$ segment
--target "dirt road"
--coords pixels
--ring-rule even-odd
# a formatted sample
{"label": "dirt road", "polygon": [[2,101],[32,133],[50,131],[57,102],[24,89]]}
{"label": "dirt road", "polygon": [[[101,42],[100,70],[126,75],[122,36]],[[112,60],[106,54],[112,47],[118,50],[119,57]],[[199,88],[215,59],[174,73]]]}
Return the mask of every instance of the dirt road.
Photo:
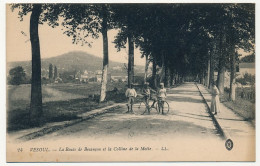
{"label": "dirt road", "polygon": [[138,137],[146,137],[156,139],[161,139],[161,137],[196,137],[201,138],[210,137],[218,139],[217,132],[213,123],[206,110],[206,106],[193,83],[182,84],[180,87],[174,89],[168,90],[168,95],[167,100],[170,106],[170,112],[166,115],[141,115],[127,114],[123,113],[128,109],[125,106],[117,109],[112,112],[78,124],[57,132],[50,136],[47,136],[43,139],[59,139],[59,137],[71,137],[84,138],[89,137],[97,139],[101,139],[104,137],[118,137],[126,139],[132,139]]}
{"label": "dirt road", "polygon": [[[150,115],[142,115],[126,114],[127,106],[123,106],[111,112],[89,119],[55,132],[26,142],[22,144],[25,147],[45,147],[49,148],[49,156],[38,153],[32,157],[29,155],[27,161],[37,161],[37,157],[40,157],[47,161],[142,161],[254,161],[254,151],[249,144],[248,140],[243,140],[235,143],[233,150],[227,150],[225,146],[225,140],[220,137],[216,128],[211,118],[207,112],[207,108],[197,88],[194,83],[185,83],[178,87],[168,90],[168,95],[167,100],[170,106],[170,112],[166,115],[160,115],[156,114]],[[14,149],[21,146],[18,144],[13,147],[10,145],[9,149]]]}

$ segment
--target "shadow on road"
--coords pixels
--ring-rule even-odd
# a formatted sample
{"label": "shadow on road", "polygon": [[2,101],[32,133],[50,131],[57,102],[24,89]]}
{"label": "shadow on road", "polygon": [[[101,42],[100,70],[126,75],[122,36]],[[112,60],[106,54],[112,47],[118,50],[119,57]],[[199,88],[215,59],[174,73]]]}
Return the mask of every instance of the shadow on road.
{"label": "shadow on road", "polygon": [[200,120],[208,121],[212,121],[209,119],[198,118],[186,115],[182,114],[175,114],[175,116],[177,116],[189,118]]}
{"label": "shadow on road", "polygon": [[182,102],[197,103],[203,103],[203,100],[201,99],[196,99],[192,97],[187,97],[173,96],[169,96],[168,95],[167,100],[172,101],[178,102]]}
{"label": "shadow on road", "polygon": [[199,137],[203,137],[211,135],[209,133],[217,134],[216,130],[213,130],[209,127],[207,127],[187,121],[180,120],[177,116],[184,116],[190,118],[197,119],[205,121],[205,120],[209,121],[209,119],[198,118],[187,115],[143,115],[137,116],[139,115],[125,114],[120,111],[106,114],[91,120],[85,121],[84,124],[71,126],[71,127],[64,129],[60,135],[64,135],[64,133],[69,133],[74,136],[77,135],[91,137],[98,137],[102,136],[109,137],[115,137],[115,135],[119,135],[123,137],[147,137],[154,136],[154,138],[158,138],[162,136],[167,136],[172,135],[176,136],[187,135]]}
{"label": "shadow on road", "polygon": [[194,95],[199,95],[198,91],[188,90],[190,91],[178,90],[170,90],[166,93],[171,94],[181,94]]}

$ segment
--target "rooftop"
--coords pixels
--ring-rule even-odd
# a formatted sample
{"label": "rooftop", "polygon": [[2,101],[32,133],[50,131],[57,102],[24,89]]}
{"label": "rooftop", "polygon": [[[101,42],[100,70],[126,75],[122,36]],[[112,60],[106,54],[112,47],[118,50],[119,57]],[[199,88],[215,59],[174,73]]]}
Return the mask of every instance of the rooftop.
{"label": "rooftop", "polygon": [[241,68],[255,68],[255,63],[240,63],[239,66]]}

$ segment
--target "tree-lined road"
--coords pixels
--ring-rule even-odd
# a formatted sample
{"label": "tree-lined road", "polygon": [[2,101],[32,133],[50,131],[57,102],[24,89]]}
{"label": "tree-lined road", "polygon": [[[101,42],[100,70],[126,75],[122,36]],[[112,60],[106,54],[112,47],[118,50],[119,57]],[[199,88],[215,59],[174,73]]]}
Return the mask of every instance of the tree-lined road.
{"label": "tree-lined road", "polygon": [[[207,112],[207,108],[197,87],[194,83],[185,83],[175,88],[168,89],[168,95],[167,100],[170,106],[170,112],[166,115],[160,115],[156,114],[150,115],[144,115],[126,114],[127,107],[124,105],[112,111],[86,119],[73,125],[64,127],[55,131],[49,134],[42,134],[43,130],[33,135],[38,134],[43,136],[36,137],[23,143],[23,146],[48,147],[53,155],[46,160],[50,161],[55,160],[55,155],[66,156],[64,161],[71,161],[73,158],[76,161],[96,161],[96,157],[104,161],[188,161],[251,161],[255,160],[254,152],[254,135],[249,135],[244,132],[236,132],[236,137],[231,138],[234,142],[234,146],[232,150],[227,150],[225,146],[225,141],[218,133],[218,131],[214,125],[212,119]],[[92,149],[101,149],[110,147],[112,151],[94,151],[90,150],[80,152],[74,151],[70,153],[70,149],[77,149],[78,147]],[[143,148],[143,150],[135,151],[124,150],[132,147],[136,147]],[[235,124],[239,125],[239,122],[228,121],[229,125]],[[77,153],[80,156],[73,155]],[[60,149],[68,149],[65,151]]]}
{"label": "tree-lined road", "polygon": [[113,138],[131,139],[138,138],[147,138],[147,137],[155,139],[180,137],[189,138],[189,137],[196,138],[205,138],[210,137],[218,140],[220,139],[217,135],[217,131],[212,121],[207,112],[205,103],[200,95],[198,90],[194,83],[186,83],[176,88],[168,90],[168,95],[167,100],[170,106],[170,112],[166,115],[143,115],[125,114],[127,107],[121,107],[109,113],[104,114],[93,119],[87,120],[54,133],[50,135],[47,135],[40,139],[58,140],[64,138],[90,138],[94,139]]}

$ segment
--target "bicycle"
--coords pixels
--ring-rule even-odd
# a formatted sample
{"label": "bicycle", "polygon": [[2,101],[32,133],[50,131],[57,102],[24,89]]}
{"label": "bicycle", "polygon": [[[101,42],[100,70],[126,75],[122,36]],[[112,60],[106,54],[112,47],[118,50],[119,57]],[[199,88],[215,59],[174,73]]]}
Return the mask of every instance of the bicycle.
{"label": "bicycle", "polygon": [[133,107],[133,110],[134,114],[138,115],[142,115],[146,113],[148,114],[148,108],[149,110],[149,114],[158,114],[156,107],[151,108],[153,107],[149,106],[151,105],[153,101],[151,100],[150,99],[148,105],[146,105],[145,99],[144,95],[142,98],[136,101],[136,103],[134,103],[132,109]]}
{"label": "bicycle", "polygon": [[[141,100],[141,101],[139,104],[138,102],[134,103],[132,107],[133,109],[134,114],[138,115],[142,115],[146,113],[148,114],[148,113],[152,115],[155,114],[159,114],[161,109],[159,108],[159,104],[157,104],[161,101],[157,100],[155,101],[154,106],[154,107],[151,106],[154,101],[155,100],[149,100],[148,106],[147,104],[146,106],[145,98],[144,96]],[[164,114],[167,114],[169,111],[169,106],[168,102],[165,101],[164,104]],[[149,113],[148,111],[149,108]]]}
{"label": "bicycle", "polygon": [[[160,114],[162,109],[163,109],[163,114],[168,114],[169,112],[169,103],[167,101],[161,101],[163,100],[160,98],[158,98],[155,104],[156,104],[156,108],[159,115]],[[163,106],[162,103],[162,102],[163,102]]]}

